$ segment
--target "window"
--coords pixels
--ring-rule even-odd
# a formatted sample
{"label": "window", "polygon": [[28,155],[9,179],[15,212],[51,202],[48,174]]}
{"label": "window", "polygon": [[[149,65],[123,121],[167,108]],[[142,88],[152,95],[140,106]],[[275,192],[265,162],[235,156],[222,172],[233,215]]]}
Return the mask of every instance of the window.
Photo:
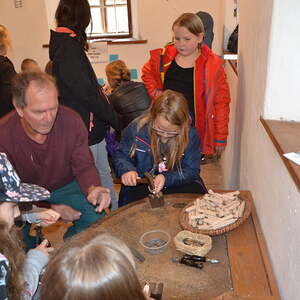
{"label": "window", "polygon": [[87,34],[93,38],[127,38],[132,37],[132,27],[130,5],[130,0],[88,0],[91,8],[92,22],[87,29]]}

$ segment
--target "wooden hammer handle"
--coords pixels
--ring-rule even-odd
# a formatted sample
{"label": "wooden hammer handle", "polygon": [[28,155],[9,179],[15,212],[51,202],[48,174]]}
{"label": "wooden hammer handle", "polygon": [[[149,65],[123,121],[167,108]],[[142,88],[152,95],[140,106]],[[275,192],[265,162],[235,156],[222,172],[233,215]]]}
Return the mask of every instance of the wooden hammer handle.
{"label": "wooden hammer handle", "polygon": [[[138,185],[139,184],[147,184],[150,182],[146,179],[148,178],[138,178],[136,180]],[[122,184],[121,179],[119,178],[114,178],[113,181],[114,184]]]}

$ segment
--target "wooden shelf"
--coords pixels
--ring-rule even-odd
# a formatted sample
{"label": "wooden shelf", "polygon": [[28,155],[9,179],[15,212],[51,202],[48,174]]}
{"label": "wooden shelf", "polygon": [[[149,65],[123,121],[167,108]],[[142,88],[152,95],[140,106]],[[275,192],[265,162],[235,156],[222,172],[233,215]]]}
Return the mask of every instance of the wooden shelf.
{"label": "wooden shelf", "polygon": [[[97,42],[100,41],[98,42],[104,41],[102,42],[107,42],[108,45],[119,45],[136,44],[146,44],[147,42],[147,40],[143,40],[127,39],[118,39],[114,40],[97,40]],[[49,44],[44,44],[43,43],[42,48],[49,48]],[[93,42],[96,42],[96,40],[93,40]]]}
{"label": "wooden shelf", "polygon": [[295,183],[300,193],[300,166],[293,162],[283,156],[284,153],[295,152],[300,151],[300,122],[290,121],[266,120],[261,117],[260,120],[284,163]]}

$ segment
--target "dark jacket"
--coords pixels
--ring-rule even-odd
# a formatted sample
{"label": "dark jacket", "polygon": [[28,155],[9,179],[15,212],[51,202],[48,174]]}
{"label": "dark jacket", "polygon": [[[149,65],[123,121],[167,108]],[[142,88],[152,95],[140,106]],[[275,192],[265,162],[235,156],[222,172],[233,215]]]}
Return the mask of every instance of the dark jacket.
{"label": "dark jacket", "polygon": [[0,55],[0,117],[4,116],[6,114],[12,110],[14,109],[12,102],[11,83],[12,78],[15,76],[16,72],[12,63],[9,59],[5,56]]}
{"label": "dark jacket", "polygon": [[115,110],[118,114],[122,124],[122,129],[124,129],[129,123],[142,114],[145,110],[149,108],[151,101],[151,99],[143,83],[139,82],[130,81],[124,82],[118,87],[109,95],[109,99]]}
{"label": "dark jacket", "polygon": [[[136,171],[139,177],[144,177],[144,173],[150,171],[153,167],[153,158],[150,146],[151,143],[149,135],[149,128],[147,124],[137,132],[137,123],[134,121],[124,130],[119,148],[113,155],[112,160],[117,176],[120,177],[125,173],[129,171]],[[177,169],[165,171],[162,173],[165,177],[165,187],[187,184],[200,179],[200,143],[196,128],[191,127],[189,131],[189,142],[185,152],[181,161],[181,174]],[[136,145],[135,155],[130,159],[129,153],[135,143]]]}
{"label": "dark jacket", "polygon": [[102,141],[104,137],[105,129],[110,125],[115,129],[119,129],[119,122],[118,117],[99,86],[95,73],[89,61],[83,48],[78,41],[77,37],[72,37],[67,33],[59,33],[51,31],[49,50],[49,54],[50,58],[53,62],[53,74],[57,81],[60,103],[73,109],[79,113],[88,129],[90,129],[90,113],[93,113],[93,126],[89,132],[89,145],[93,145]]}

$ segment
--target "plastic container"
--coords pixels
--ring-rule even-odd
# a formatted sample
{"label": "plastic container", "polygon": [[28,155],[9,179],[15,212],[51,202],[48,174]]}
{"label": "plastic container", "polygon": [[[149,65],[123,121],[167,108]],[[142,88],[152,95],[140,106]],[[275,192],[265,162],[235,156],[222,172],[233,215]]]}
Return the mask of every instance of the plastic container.
{"label": "plastic container", "polygon": [[170,241],[170,236],[168,232],[161,230],[154,230],[146,232],[140,237],[140,238],[139,242],[147,252],[154,255],[163,253],[166,249]]}

